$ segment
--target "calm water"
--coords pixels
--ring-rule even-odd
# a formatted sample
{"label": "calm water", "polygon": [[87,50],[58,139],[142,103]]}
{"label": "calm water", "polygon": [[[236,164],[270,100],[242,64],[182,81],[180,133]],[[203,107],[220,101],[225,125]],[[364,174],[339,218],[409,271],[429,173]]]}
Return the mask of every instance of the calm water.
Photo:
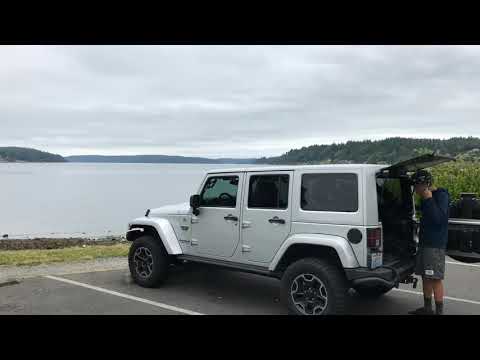
{"label": "calm water", "polygon": [[169,204],[189,201],[189,196],[196,192],[206,170],[216,168],[230,168],[236,165],[202,164],[103,164],[81,163],[0,163],[0,235],[7,234],[11,237],[30,236],[38,236],[79,235],[83,233],[87,235],[96,235],[121,234],[125,232],[128,221],[145,213],[146,209]]}

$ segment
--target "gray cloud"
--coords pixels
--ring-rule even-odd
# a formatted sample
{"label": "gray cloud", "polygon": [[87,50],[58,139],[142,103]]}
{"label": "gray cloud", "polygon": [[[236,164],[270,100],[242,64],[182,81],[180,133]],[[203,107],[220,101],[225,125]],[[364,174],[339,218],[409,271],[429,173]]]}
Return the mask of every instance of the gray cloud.
{"label": "gray cloud", "polygon": [[375,139],[392,136],[439,137],[480,135],[480,123],[477,118],[480,111],[480,46],[1,46],[0,51],[0,145],[28,146],[64,154],[173,154],[223,157],[276,155],[295,147],[357,139]]}

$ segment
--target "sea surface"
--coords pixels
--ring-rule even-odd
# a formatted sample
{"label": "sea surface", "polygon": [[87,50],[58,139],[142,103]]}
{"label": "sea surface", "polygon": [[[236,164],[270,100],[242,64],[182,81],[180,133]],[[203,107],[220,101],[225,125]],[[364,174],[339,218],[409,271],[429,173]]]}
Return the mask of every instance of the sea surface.
{"label": "sea surface", "polygon": [[48,237],[67,236],[93,236],[120,235],[125,233],[128,221],[136,217],[143,216],[147,209],[175,203],[188,202],[190,195],[196,193],[206,171],[210,169],[241,167],[246,165],[202,164],[121,164],[99,163],[0,163],[0,236],[7,234],[9,238],[26,238],[42,236]]}

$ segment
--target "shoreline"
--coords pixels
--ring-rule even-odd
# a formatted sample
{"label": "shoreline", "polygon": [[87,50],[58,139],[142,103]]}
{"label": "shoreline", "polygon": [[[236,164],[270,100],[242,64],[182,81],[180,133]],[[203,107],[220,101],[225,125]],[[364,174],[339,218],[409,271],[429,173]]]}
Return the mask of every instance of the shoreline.
{"label": "shoreline", "polygon": [[114,245],[127,242],[127,241],[124,235],[120,235],[116,236],[88,237],[59,237],[53,238],[39,237],[27,239],[23,238],[6,238],[0,239],[0,251],[31,250],[39,250],[60,249],[72,247],[87,246],[97,246],[101,245],[105,246]]}

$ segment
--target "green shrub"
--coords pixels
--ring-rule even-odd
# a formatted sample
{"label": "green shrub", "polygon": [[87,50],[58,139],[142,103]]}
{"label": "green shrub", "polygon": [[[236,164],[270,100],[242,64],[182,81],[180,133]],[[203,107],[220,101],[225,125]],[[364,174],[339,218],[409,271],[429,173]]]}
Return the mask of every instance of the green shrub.
{"label": "green shrub", "polygon": [[447,163],[431,168],[430,170],[434,178],[434,186],[446,188],[449,192],[451,200],[456,200],[460,198],[460,193],[465,192],[472,192],[480,196],[480,163],[476,162],[468,162],[459,160],[459,161]]}

